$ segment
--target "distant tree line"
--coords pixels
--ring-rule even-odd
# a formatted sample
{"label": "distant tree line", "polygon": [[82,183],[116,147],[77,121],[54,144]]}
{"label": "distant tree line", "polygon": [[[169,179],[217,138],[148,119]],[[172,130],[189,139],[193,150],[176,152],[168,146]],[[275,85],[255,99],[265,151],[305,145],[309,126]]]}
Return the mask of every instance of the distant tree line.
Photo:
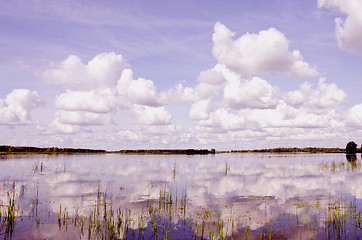
{"label": "distant tree line", "polygon": [[216,153],[215,149],[207,150],[209,149],[162,149],[150,150],[140,149],[138,150],[123,150],[117,151],[117,153],[128,154],[184,154],[188,155],[201,154],[214,154]]}
{"label": "distant tree line", "polygon": [[66,154],[87,153],[106,153],[106,151],[104,150],[84,149],[76,148],[65,148],[49,147],[45,148],[33,147],[25,147],[11,146],[1,145],[0,148],[0,153],[3,154],[26,154],[30,153],[37,154]]}
{"label": "distant tree line", "polygon": [[132,154],[185,154],[189,155],[200,154],[214,154],[216,153],[215,149],[207,150],[209,149],[167,149],[147,150],[143,149],[137,150],[123,150],[115,151],[97,150],[91,149],[69,148],[64,148],[50,147],[44,148],[34,147],[14,146],[0,145],[0,154],[81,154],[81,153],[85,154],[90,153],[88,154],[99,153],[109,153]]}
{"label": "distant tree line", "polygon": [[[276,153],[281,152],[279,153],[287,152],[291,152],[298,153],[296,152],[307,153],[345,153],[346,151],[346,149],[342,148],[324,148],[314,147],[298,148],[295,147],[291,148],[276,148],[268,149],[248,150],[234,150],[230,151],[233,153],[242,152],[249,152],[258,153],[256,152]],[[357,149],[357,152],[361,152],[361,149]]]}

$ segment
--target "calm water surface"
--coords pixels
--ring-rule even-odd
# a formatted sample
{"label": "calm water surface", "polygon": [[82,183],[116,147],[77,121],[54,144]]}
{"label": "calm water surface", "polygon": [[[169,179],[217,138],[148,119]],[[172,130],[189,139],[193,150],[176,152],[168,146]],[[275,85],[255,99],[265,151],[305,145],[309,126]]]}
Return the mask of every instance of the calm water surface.
{"label": "calm water surface", "polygon": [[362,238],[361,223],[362,189],[361,155],[357,155],[347,159],[346,154],[269,154],[233,153],[210,155],[120,155],[116,154],[96,155],[0,155],[0,207],[1,211],[0,236],[6,239],[183,239],[357,239]]}

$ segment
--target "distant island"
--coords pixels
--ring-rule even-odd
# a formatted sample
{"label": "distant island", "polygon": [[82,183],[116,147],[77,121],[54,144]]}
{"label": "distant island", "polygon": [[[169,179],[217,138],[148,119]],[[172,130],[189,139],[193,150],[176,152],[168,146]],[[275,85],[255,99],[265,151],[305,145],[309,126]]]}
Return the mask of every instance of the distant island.
{"label": "distant island", "polygon": [[[267,149],[245,150],[217,151],[214,149],[209,150],[207,149],[150,149],[126,150],[108,151],[100,149],[67,148],[49,147],[44,148],[38,147],[14,146],[0,145],[0,154],[103,154],[107,153],[130,154],[168,154],[201,155],[205,154],[228,153],[345,153],[347,149],[341,148],[323,148],[315,147],[299,148],[295,147],[291,148],[277,148]],[[357,154],[362,152],[362,148],[357,148],[356,150]]]}

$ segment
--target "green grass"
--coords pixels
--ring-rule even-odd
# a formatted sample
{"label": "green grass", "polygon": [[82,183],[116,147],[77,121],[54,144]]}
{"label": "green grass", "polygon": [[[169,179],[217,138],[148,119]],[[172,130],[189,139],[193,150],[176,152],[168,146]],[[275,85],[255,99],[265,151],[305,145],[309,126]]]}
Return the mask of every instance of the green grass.
{"label": "green grass", "polygon": [[[224,205],[216,204],[203,208],[191,205],[185,191],[177,197],[177,193],[164,184],[160,189],[157,199],[144,200],[142,206],[116,206],[111,195],[99,187],[93,201],[89,203],[88,207],[66,207],[60,204],[56,218],[47,218],[38,211],[34,215],[34,226],[38,227],[52,219],[58,224],[60,231],[67,232],[69,226],[78,230],[78,238],[97,239],[122,239],[126,238],[145,239],[170,239],[177,234],[183,234],[194,239],[272,239],[299,238],[304,230],[316,234],[321,232],[330,239],[343,239],[347,236],[351,238],[362,237],[361,218],[362,210],[356,200],[350,201],[333,197],[327,199],[315,201],[308,201],[296,200],[290,203],[289,212],[279,209],[275,199],[268,197],[251,197],[245,200],[258,207],[258,211],[254,213],[246,209],[240,208],[237,202]],[[0,212],[0,231],[10,239],[16,231],[16,227],[20,220],[19,216],[21,212],[17,206],[15,191],[8,193],[8,201],[5,208]]]}

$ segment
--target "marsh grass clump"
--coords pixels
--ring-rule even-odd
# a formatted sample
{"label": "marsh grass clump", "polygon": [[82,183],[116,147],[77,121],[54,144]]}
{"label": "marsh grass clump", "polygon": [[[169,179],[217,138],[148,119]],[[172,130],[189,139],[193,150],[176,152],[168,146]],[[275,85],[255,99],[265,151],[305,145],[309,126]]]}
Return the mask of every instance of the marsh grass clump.
{"label": "marsh grass clump", "polygon": [[[288,203],[289,208],[281,208],[277,200],[272,197],[251,197],[242,199],[238,202],[231,202],[216,201],[204,207],[200,207],[190,204],[186,191],[178,194],[165,184],[160,187],[158,196],[154,199],[143,199],[126,206],[116,206],[117,202],[106,190],[102,191],[99,187],[92,201],[85,206],[65,206],[60,203],[58,214],[47,219],[37,211],[32,217],[37,227],[47,221],[53,221],[54,224],[58,224],[60,232],[75,231],[80,239],[214,239],[299,239],[306,231],[312,238],[345,239],[362,239],[361,209],[356,199],[350,202],[341,200],[337,200],[333,197],[316,201],[308,201],[296,200]],[[16,223],[16,213],[15,194],[11,194],[5,211],[1,211],[1,233],[5,231],[8,236],[12,236]],[[250,211],[252,205],[255,211]]]}
{"label": "marsh grass clump", "polygon": [[12,237],[15,226],[15,210],[16,212],[15,205],[15,196],[13,195],[14,196],[10,197],[8,206],[7,207],[7,215],[5,216],[6,228],[5,232],[7,236],[11,238],[11,235]]}
{"label": "marsh grass clump", "polygon": [[360,170],[361,168],[361,162],[357,161],[338,162],[334,161],[329,163],[323,162],[319,164],[319,168],[323,171],[337,172],[338,171],[353,171]]}
{"label": "marsh grass clump", "polygon": [[325,216],[326,234],[328,238],[343,239],[361,239],[362,235],[361,220],[362,222],[361,215],[362,209],[357,204],[356,199],[352,200],[348,205],[347,202],[341,200],[328,203],[328,207]]}
{"label": "marsh grass clump", "polygon": [[2,209],[3,212],[0,211],[0,235],[4,235],[4,239],[12,239],[17,221],[17,217],[19,209],[19,208],[15,203],[15,181],[12,185],[12,190],[11,190],[7,193],[8,199],[8,201],[6,205],[2,205],[0,209]]}

